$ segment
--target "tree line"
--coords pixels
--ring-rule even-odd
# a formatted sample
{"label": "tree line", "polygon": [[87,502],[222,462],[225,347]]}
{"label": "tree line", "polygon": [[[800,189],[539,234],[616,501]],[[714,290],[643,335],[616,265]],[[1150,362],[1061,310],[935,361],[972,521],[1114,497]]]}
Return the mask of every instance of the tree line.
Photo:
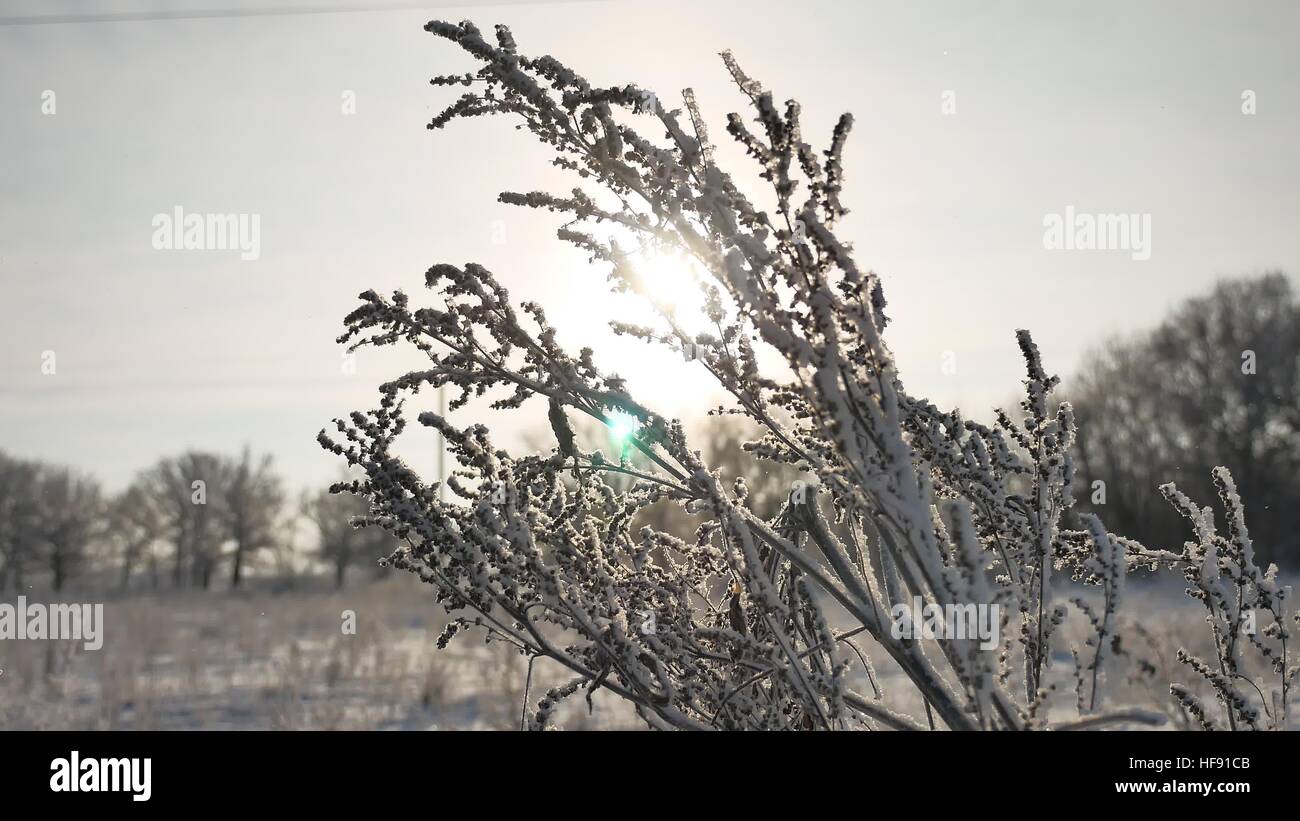
{"label": "tree line", "polygon": [[295,573],[293,536],[303,522],[309,523],[317,541],[309,557],[329,568],[336,586],[342,587],[350,568],[372,564],[393,550],[393,539],[378,528],[354,528],[351,519],[368,513],[367,503],[356,496],[319,489],[291,499],[269,455],[256,455],[247,447],[237,456],[195,450],[164,458],[137,474],[129,486],[117,494],[106,494],[95,477],[68,467],[12,457],[0,451],[0,590],[23,591],[38,577],[55,591],[63,590],[71,579],[93,575],[124,590],[135,586],[209,589],[222,582],[233,590],[241,587],[255,567],[266,566],[290,580]]}
{"label": "tree line", "polygon": [[1216,495],[1210,471],[1220,465],[1229,468],[1250,514],[1249,529],[1260,561],[1293,568],[1300,566],[1300,307],[1289,279],[1280,272],[1219,282],[1211,291],[1178,304],[1156,328],[1125,338],[1116,338],[1092,353],[1067,391],[1078,421],[1077,466],[1082,478],[1080,505],[1100,515],[1110,528],[1150,546],[1178,550],[1189,536],[1186,522],[1158,493],[1160,483],[1174,480],[1190,497],[1209,501]]}

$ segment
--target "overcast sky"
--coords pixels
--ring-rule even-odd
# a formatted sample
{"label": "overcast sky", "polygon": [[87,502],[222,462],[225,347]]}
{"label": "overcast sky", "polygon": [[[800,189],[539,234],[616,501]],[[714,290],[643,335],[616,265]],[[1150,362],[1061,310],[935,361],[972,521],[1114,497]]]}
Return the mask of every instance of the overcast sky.
{"label": "overcast sky", "polygon": [[[1031,328],[1051,368],[1068,378],[1085,350],[1110,335],[1144,327],[1219,277],[1300,268],[1300,63],[1295,42],[1300,13],[1287,3],[641,2],[483,4],[416,11],[0,26],[0,450],[89,469],[115,489],[159,456],[186,448],[270,450],[294,486],[332,479],[337,462],[313,441],[331,417],[373,405],[377,386],[411,360],[362,352],[354,374],[344,373],[334,339],[359,290],[405,288],[417,299],[431,263],[478,261],[497,272],[518,299],[539,298],[570,344],[598,344],[602,362],[664,412],[688,414],[709,400],[701,381],[609,340],[603,328],[618,304],[601,297],[603,276],[555,238],[556,216],[499,205],[496,192],[567,186],[542,151],[504,120],[480,120],[429,133],[423,125],[458,93],[428,86],[428,77],[472,66],[457,49],[421,29],[432,18],[508,23],[525,53],[556,55],[602,86],[635,82],[667,98],[693,85],[717,139],[726,113],[741,105],[715,53],[727,47],[780,98],[804,103],[806,136],[822,147],[839,112],[853,111],[857,123],[846,152],[848,221],[859,264],[881,272],[893,321],[888,336],[909,390],[976,415],[1015,396],[1022,372],[1013,329]],[[153,218],[179,206],[187,211],[260,215],[260,257],[242,262],[237,252],[155,250]],[[1151,215],[1150,259],[1140,261],[1127,251],[1045,249],[1044,218],[1069,206],[1082,213]],[[6,2],[0,15],[237,8],[231,1]],[[504,422],[503,444],[543,419]],[[354,92],[356,114],[343,113],[343,92]],[[741,162],[729,169],[739,181],[755,177]],[[1246,90],[1253,92],[1257,113],[1242,113]],[[55,373],[41,372],[46,351],[55,353]],[[956,374],[943,372],[945,351],[956,359]]]}

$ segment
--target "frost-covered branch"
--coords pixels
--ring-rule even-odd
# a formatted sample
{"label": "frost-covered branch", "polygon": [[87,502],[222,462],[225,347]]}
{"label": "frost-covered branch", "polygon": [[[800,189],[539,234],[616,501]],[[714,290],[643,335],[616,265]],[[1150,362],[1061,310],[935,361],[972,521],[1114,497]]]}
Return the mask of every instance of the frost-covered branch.
{"label": "frost-covered branch", "polygon": [[[515,302],[492,274],[478,265],[434,265],[425,278],[436,304],[413,309],[407,294],[364,292],[339,341],[350,346],[408,344],[428,356],[427,365],[381,386],[378,407],[337,422],[320,444],[364,470],[365,479],[337,487],[370,498],[372,523],[405,541],[391,561],[430,583],[458,629],[472,625],[574,675],[539,701],[528,726],[545,728],[564,699],[604,689],[625,700],[653,728],[820,729],[919,729],[937,722],[951,729],[1044,728],[1052,634],[1066,616],[1052,571],[1070,568],[1080,583],[1101,586],[1105,607],[1095,617],[1085,713],[1102,709],[1128,563],[1186,561],[1110,534],[1095,517],[1071,531],[1074,421],[1027,330],[1016,334],[1027,368],[1020,420],[1000,411],[994,425],[982,425],[907,393],[883,334],[888,323],[880,278],[857,267],[850,244],[836,233],[843,215],[844,151],[853,120],[844,114],[820,152],[805,140],[799,104],[779,103],[726,52],[723,62],[752,111],[728,116],[726,131],[743,148],[763,184],[748,196],[719,165],[693,93],[684,91],[685,116],[636,84],[597,87],[552,57],[527,58],[503,26],[489,39],[471,23],[431,22],[425,29],[469,52],[478,69],[432,82],[471,89],[429,123],[435,130],[463,117],[505,115],[545,145],[578,182],[569,193],[503,193],[501,202],[562,214],[558,235],[607,268],[612,288],[641,295],[656,313],[657,328],[613,322],[614,331],[682,353],[708,373],[761,434],[745,448],[755,460],[792,467],[807,476],[770,520],[750,510],[744,479],[729,482],[693,448],[682,421],[663,417],[597,363],[593,350],[565,351],[539,304]],[[420,413],[416,421],[441,435],[459,468],[446,480],[446,500],[393,452],[407,424],[403,403],[428,387],[456,390],[452,410],[489,393],[498,411],[545,404],[558,445],[553,452],[513,455],[494,444],[485,425],[456,426],[440,414]],[[868,659],[844,637],[861,633],[900,670],[925,702],[927,721],[912,719],[852,691],[850,677]],[[698,268],[703,331],[657,300],[635,248],[683,255]],[[996,613],[997,637],[900,633],[894,612],[915,602],[947,613]],[[630,416],[637,467],[579,450],[569,420],[580,414],[607,424]],[[693,533],[670,532],[647,525],[644,511],[668,503],[698,518]],[[1282,611],[1282,596],[1246,562],[1237,562],[1231,582]],[[1217,629],[1234,654],[1245,640],[1230,620]],[[1120,719],[1102,714],[1076,722],[1081,729]],[[760,348],[782,364],[760,370]],[[844,635],[831,627],[844,619],[856,625]],[[1246,529],[1234,519],[1237,552]],[[1217,679],[1232,693],[1231,669]]]}

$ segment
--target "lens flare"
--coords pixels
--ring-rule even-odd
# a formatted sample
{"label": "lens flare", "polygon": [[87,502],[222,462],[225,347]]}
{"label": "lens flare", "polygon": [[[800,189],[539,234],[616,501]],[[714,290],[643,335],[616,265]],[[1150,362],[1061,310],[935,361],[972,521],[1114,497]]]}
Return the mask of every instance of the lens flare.
{"label": "lens flare", "polygon": [[624,411],[616,410],[606,413],[606,421],[611,439],[622,447],[641,425],[636,417]]}

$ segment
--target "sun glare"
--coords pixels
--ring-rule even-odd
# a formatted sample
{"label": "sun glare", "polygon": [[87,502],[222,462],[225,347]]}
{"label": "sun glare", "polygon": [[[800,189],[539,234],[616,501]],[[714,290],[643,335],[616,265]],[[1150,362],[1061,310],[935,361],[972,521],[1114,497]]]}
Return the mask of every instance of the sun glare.
{"label": "sun glare", "polygon": [[701,321],[704,301],[694,263],[686,256],[650,251],[637,255],[634,263],[645,286],[648,297],[668,311],[677,322],[686,324],[691,331]]}
{"label": "sun glare", "polygon": [[[578,315],[570,324],[589,322],[593,331],[604,338],[593,346],[601,371],[624,378],[631,395],[651,409],[667,416],[695,416],[719,400],[716,385],[701,364],[682,353],[683,344],[676,340],[669,344],[649,343],[629,335],[604,336],[611,321],[649,327],[656,333],[670,334],[670,327],[659,311],[671,318],[672,324],[690,337],[703,333],[718,333],[705,314],[706,299],[700,285],[707,277],[690,258],[647,249],[635,252],[631,261],[639,279],[640,293],[615,291],[605,286],[574,305]],[[634,418],[614,417],[606,428],[612,445],[621,449],[638,425]]]}

